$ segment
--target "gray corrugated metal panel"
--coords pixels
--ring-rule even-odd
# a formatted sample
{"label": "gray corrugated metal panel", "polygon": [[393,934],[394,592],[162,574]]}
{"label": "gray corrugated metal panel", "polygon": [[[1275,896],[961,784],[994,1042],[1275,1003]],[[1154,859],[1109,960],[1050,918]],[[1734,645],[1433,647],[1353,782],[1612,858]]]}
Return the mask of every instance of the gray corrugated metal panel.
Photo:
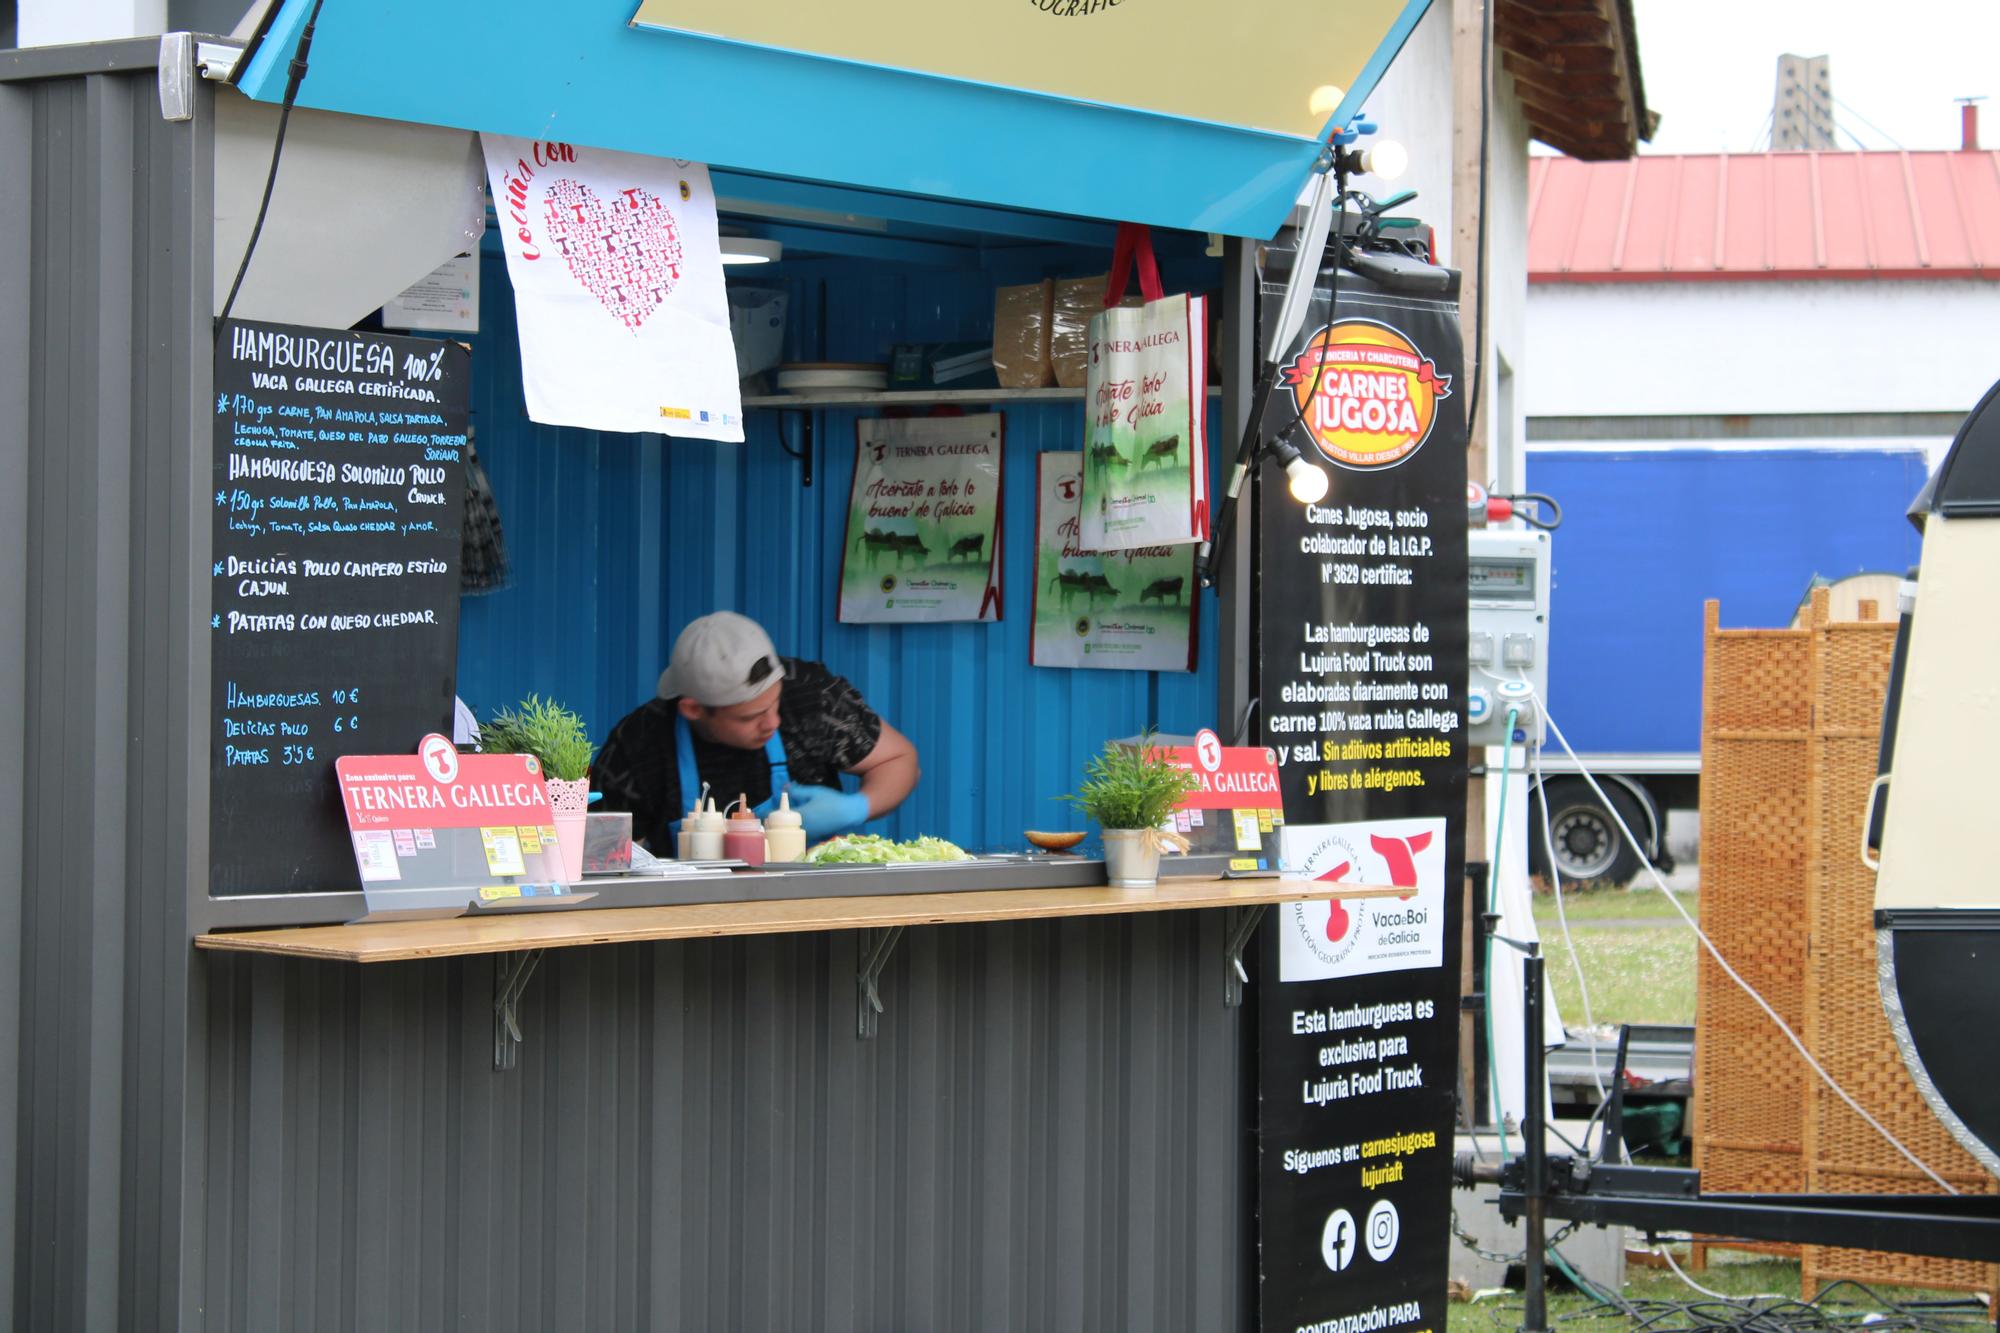
{"label": "gray corrugated metal panel", "polygon": [[7,970],[7,1029],[20,1045],[6,1053],[5,1148],[19,1166],[0,1199],[9,1222],[7,1308],[20,1328],[152,1328],[169,1321],[179,1282],[182,1097],[187,955],[185,819],[187,720],[167,691],[188,679],[187,539],[195,351],[190,244],[208,228],[195,229],[193,125],[161,123],[151,74],[102,74],[18,84],[4,90],[8,160],[23,182],[6,204],[24,214],[14,263],[0,283],[27,282],[26,298],[6,305],[26,318],[21,392],[1,395],[27,418],[13,487],[28,503],[22,524],[19,689],[6,703],[6,726],[20,725],[20,763],[37,778],[11,807],[20,813],[19,918],[19,968]]}
{"label": "gray corrugated metal panel", "polygon": [[80,76],[116,73],[134,73],[146,78],[148,88],[154,87],[150,76],[157,64],[160,44],[156,37],[0,50],[0,82],[69,80]]}
{"label": "gray corrugated metal panel", "polygon": [[362,968],[203,956],[210,975],[209,1328],[474,1327],[494,1329],[1223,1329],[1243,1326],[1250,1283],[1237,1240],[1250,1225],[1237,1149],[1247,1126],[1240,1013],[1222,1007],[1218,914],[911,930],[886,971],[880,1037],[853,1037],[855,934],[551,951],[526,993],[520,1067],[491,1070],[491,959]]}
{"label": "gray corrugated metal panel", "polygon": [[[1079,403],[1014,404],[1006,409],[1003,560],[1007,600],[1000,624],[866,626],[837,623],[839,565],[860,409],[815,410],[815,485],[801,487],[798,464],[779,448],[779,432],[802,429],[784,413],[752,411],[742,446],[539,427],[524,418],[512,295],[499,254],[484,256],[483,329],[475,345],[474,408],[479,447],[500,504],[515,585],[463,603],[459,690],[483,715],[531,691],[557,695],[576,707],[599,740],[622,714],[650,698],[674,636],[689,619],[719,607],[740,610],[764,622],[783,651],[825,660],[917,743],[929,777],[886,827],[899,837],[931,832],[976,847],[1018,846],[1025,827],[1082,827],[1075,813],[1050,798],[1074,788],[1083,764],[1107,737],[1131,735],[1150,723],[1175,732],[1233,725],[1216,707],[1218,621],[1213,597],[1201,597],[1199,670],[1189,674],[1035,668],[1028,664],[1034,570],[1035,455],[1080,448],[1084,411]],[[991,336],[992,276],[817,260],[789,279],[788,351],[797,358],[885,358],[893,342],[965,340]],[[1217,479],[1226,467],[1224,442],[1211,451]]]}
{"label": "gray corrugated metal panel", "polygon": [[[30,349],[35,341],[30,302],[30,264],[18,239],[33,236],[33,177],[16,170],[14,187],[0,194],[0,232],[17,238],[11,263],[0,263],[0,476],[8,481],[0,489],[0,563],[25,573],[29,567]],[[23,985],[21,923],[27,860],[0,871],[0,1311],[16,1311],[16,1248],[23,1231],[18,1219],[17,1194]],[[0,578],[0,848],[24,848],[29,590],[26,578]],[[0,87],[0,162],[19,164],[32,160],[34,107],[28,91]]]}

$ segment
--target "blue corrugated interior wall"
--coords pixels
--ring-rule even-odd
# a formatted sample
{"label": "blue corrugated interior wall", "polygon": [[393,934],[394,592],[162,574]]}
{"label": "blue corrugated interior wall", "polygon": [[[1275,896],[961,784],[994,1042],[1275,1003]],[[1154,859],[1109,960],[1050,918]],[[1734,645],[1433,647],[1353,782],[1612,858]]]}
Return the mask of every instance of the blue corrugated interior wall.
{"label": "blue corrugated interior wall", "polygon": [[1904,514],[1929,472],[1923,450],[1795,449],[1753,450],[1693,448],[1659,451],[1541,449],[1527,455],[1527,485],[1560,501],[1565,517],[1552,542],[1549,708],[1579,752],[1698,753],[1702,704],[1703,602],[1718,598],[1725,627],[1786,626],[1815,575],[1833,579],[1864,572],[1903,573],[1918,559],[1918,536]]}
{"label": "blue corrugated interior wall", "polygon": [[[1200,664],[1193,674],[1047,669],[1028,664],[1037,453],[1081,447],[1082,403],[1016,403],[1004,409],[1004,613],[1000,623],[883,627],[835,623],[840,554],[860,410],[817,410],[814,485],[802,487],[799,463],[780,448],[779,430],[800,447],[799,414],[751,409],[744,445],[544,427],[527,420],[523,404],[514,305],[502,255],[490,250],[483,256],[482,329],[474,339],[473,422],[478,453],[498,500],[512,574],[508,587],[463,599],[458,692],[482,716],[533,691],[560,699],[581,712],[597,742],[624,713],[651,698],[675,636],[686,622],[713,609],[737,609],[764,624],[782,653],[824,660],[919,746],[925,778],[897,814],[870,827],[901,838],[929,832],[981,850],[1020,847],[1022,829],[1087,827],[1058,796],[1074,788],[1085,760],[1106,740],[1152,725],[1173,734],[1216,725],[1216,616],[1212,597],[1200,602]],[[1106,257],[1077,254],[1066,265],[1041,250],[974,269],[933,268],[846,259],[788,261],[753,284],[788,289],[787,359],[884,361],[892,344],[990,339],[994,284],[1087,271]],[[1163,259],[1169,291],[1203,287],[1204,264]],[[1219,479],[1226,446],[1214,444],[1210,455]]]}

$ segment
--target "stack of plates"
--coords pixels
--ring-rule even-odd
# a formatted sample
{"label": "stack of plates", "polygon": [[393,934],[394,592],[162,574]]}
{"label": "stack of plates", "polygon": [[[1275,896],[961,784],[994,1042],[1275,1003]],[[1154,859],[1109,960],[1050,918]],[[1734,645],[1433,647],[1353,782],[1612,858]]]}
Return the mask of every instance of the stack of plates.
{"label": "stack of plates", "polygon": [[879,363],[788,363],[779,368],[776,377],[776,387],[782,392],[803,394],[883,391],[887,382],[887,366]]}

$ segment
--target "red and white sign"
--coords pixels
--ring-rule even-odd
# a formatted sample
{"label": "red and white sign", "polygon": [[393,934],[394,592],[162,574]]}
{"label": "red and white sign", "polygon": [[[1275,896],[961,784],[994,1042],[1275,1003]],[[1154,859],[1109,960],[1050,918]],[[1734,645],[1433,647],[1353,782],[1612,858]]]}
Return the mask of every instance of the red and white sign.
{"label": "red and white sign", "polygon": [[1282,799],[1275,751],[1264,747],[1225,747],[1214,732],[1205,729],[1197,734],[1195,746],[1169,747],[1167,753],[1180,766],[1191,770],[1202,785],[1182,802],[1180,808],[1209,810],[1254,808],[1282,810]]}
{"label": "red and white sign", "polygon": [[351,831],[375,829],[535,827],[552,824],[554,813],[537,760],[524,755],[459,755],[446,738],[435,734],[425,737],[416,756],[341,756],[335,761],[338,782]]}
{"label": "red and white sign", "polygon": [[1288,983],[1441,966],[1443,959],[1445,819],[1432,818],[1286,827],[1282,840],[1284,867],[1289,875],[1373,887],[1408,888],[1407,897],[1289,902],[1280,909],[1280,980]]}

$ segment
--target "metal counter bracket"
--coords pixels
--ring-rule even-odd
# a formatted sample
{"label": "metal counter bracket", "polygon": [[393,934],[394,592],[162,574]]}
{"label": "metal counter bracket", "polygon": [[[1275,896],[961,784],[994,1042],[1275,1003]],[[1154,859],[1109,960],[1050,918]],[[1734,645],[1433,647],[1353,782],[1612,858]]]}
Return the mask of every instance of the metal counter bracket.
{"label": "metal counter bracket", "polygon": [[519,1002],[544,950],[536,948],[499,955],[496,959],[494,974],[494,1048],[493,1067],[497,1070],[510,1070],[516,1067],[523,1037],[519,1022]]}
{"label": "metal counter bracket", "polygon": [[858,950],[860,961],[857,973],[857,1039],[871,1039],[877,1035],[879,1017],[884,1011],[878,985],[882,971],[902,935],[904,926],[896,925],[881,930],[865,929],[860,931]]}
{"label": "metal counter bracket", "polygon": [[1243,954],[1268,909],[1268,905],[1260,904],[1240,909],[1229,909],[1225,920],[1227,935],[1225,946],[1225,987],[1224,1002],[1227,1007],[1240,1007],[1243,1000],[1243,987],[1249,980],[1243,961]]}

